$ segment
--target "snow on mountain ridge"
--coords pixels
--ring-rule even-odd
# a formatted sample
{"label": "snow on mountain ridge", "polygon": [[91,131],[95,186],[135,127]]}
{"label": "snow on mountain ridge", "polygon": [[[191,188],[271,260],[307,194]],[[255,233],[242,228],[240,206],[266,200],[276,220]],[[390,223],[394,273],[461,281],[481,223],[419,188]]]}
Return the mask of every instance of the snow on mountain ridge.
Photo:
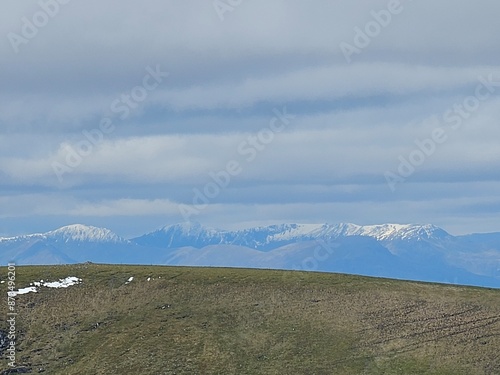
{"label": "snow on mountain ridge", "polygon": [[44,233],[39,233],[16,236],[14,237],[0,238],[0,242],[14,242],[40,240],[48,240],[66,242],[108,242],[117,243],[128,242],[128,241],[120,237],[110,230],[109,229],[83,225],[81,224],[75,224],[66,226]]}
{"label": "snow on mountain ridge", "polygon": [[203,226],[197,222],[185,222],[166,226],[158,230],[158,232],[179,232],[187,236],[194,236],[192,235],[198,236],[202,234],[215,234],[219,232],[224,232],[224,231],[211,228]]}
{"label": "snow on mountain ridge", "polygon": [[20,241],[30,239],[41,239],[45,238],[43,233],[36,233],[32,234],[22,235],[10,237],[0,237],[0,244],[1,242],[5,242]]}
{"label": "snow on mountain ridge", "polygon": [[153,233],[163,232],[165,234],[174,236],[193,237],[200,239],[204,238],[218,241],[222,243],[229,241],[229,238],[237,239],[242,239],[246,238],[248,242],[252,241],[257,245],[264,245],[278,241],[290,241],[302,239],[336,238],[342,236],[366,236],[374,238],[381,241],[385,240],[398,239],[406,240],[414,238],[429,238],[436,235],[449,235],[445,231],[440,228],[430,224],[388,224],[370,225],[362,226],[350,223],[328,224],[303,224],[291,223],[249,228],[235,231],[221,230],[205,227],[197,223],[184,223],[167,226]]}
{"label": "snow on mountain ridge", "polygon": [[[207,227],[195,222],[193,223],[182,223],[166,226],[139,238],[156,238],[157,244],[170,247],[184,246],[183,243],[190,244],[195,243],[203,246],[217,244],[236,244],[248,246],[252,248],[263,247],[277,243],[323,239],[333,239],[344,236],[365,236],[374,238],[380,241],[420,239],[425,239],[449,236],[449,234],[440,228],[430,224],[383,224],[362,226],[350,223],[328,224],[303,224],[291,223],[249,228],[235,231],[215,229]],[[108,229],[78,224],[73,224],[48,232],[8,238],[0,238],[0,242],[28,240],[35,239],[45,239],[66,242],[110,242],[114,243],[129,242]],[[130,241],[136,242],[137,238]]]}
{"label": "snow on mountain ridge", "polygon": [[300,237],[317,237],[318,232],[319,234],[322,230],[327,224],[286,224],[286,230],[268,236],[267,242],[283,240],[282,241],[292,240],[296,239]]}
{"label": "snow on mountain ridge", "polygon": [[114,233],[110,230],[105,228],[101,228],[79,224],[75,224],[71,225],[65,226],[50,232],[44,233],[44,236],[49,239],[61,240],[64,242],[75,241],[82,242],[86,241],[93,242],[111,242],[116,243],[126,241]]}
{"label": "snow on mountain ridge", "polygon": [[422,225],[418,224],[381,224],[379,225],[375,225],[359,226],[353,230],[349,231],[348,235],[359,235],[372,237],[378,240],[402,239],[423,238],[430,238],[437,232],[447,234],[445,231],[433,225],[429,224]]}
{"label": "snow on mountain ridge", "polygon": [[386,224],[362,226],[350,223],[341,223],[336,225],[324,224],[289,224],[284,231],[267,236],[268,242],[280,240],[294,240],[300,238],[308,238],[312,239],[325,238],[336,238],[342,236],[365,236],[372,237],[378,240],[404,239],[406,240],[414,238],[430,238],[436,233],[448,235],[444,230],[433,225],[429,224],[422,225],[416,224]]}
{"label": "snow on mountain ridge", "polygon": [[426,239],[438,237],[449,236],[447,232],[440,228],[431,224],[426,224],[422,225],[416,224],[409,224],[405,225],[395,224],[382,224],[384,225],[367,226],[365,228],[367,235],[377,238],[379,240],[391,240],[396,239],[407,240],[415,238],[422,239]]}

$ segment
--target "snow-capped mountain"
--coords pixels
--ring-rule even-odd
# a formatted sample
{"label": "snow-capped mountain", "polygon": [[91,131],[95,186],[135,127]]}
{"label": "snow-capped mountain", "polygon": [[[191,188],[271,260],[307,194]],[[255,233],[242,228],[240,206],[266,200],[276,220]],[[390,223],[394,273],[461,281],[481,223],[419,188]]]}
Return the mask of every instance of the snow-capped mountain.
{"label": "snow-capped mountain", "polygon": [[279,224],[231,231],[205,227],[198,223],[183,223],[167,226],[128,241],[108,229],[76,224],[67,226],[48,232],[0,239],[0,261],[4,263],[14,261],[18,264],[52,264],[85,262],[137,264],[151,264],[261,268],[338,272],[426,281],[456,283],[500,288],[500,233],[454,236],[431,224],[386,224],[362,226],[350,223],[330,224]]}
{"label": "snow-capped mountain", "polygon": [[432,238],[439,239],[450,235],[442,229],[431,224],[420,225],[418,224],[408,224],[404,225],[398,224],[388,224],[376,225],[360,226],[353,224],[341,224],[337,227],[342,230],[336,233],[339,235],[355,235],[371,237],[381,241],[402,240],[411,240],[415,239],[420,240],[427,240]]}
{"label": "snow-capped mountain", "polygon": [[120,237],[108,229],[78,224],[74,224],[57,229],[43,234],[44,237],[55,241],[70,242],[96,242],[115,243],[126,242],[128,241]]}
{"label": "snow-capped mountain", "polygon": [[423,225],[413,224],[402,225],[398,224],[390,224],[363,226],[349,223],[344,223],[332,225],[328,224],[283,224],[232,231],[219,230],[204,227],[197,223],[184,223],[165,227],[132,240],[138,244],[166,248],[185,246],[201,247],[219,244],[247,246],[255,249],[268,250],[287,243],[315,240],[329,240],[344,236],[360,236],[371,237],[380,241],[407,240],[417,239],[419,240],[440,239],[451,236],[442,229],[430,224]]}
{"label": "snow-capped mountain", "polygon": [[125,247],[136,246],[129,241],[120,237],[108,229],[78,224],[74,224],[44,233],[39,233],[0,239],[0,259],[4,262],[9,262],[13,261],[19,264],[49,264],[74,263],[83,256],[89,258],[98,255],[110,260],[119,253],[110,254],[110,251],[116,251]]}
{"label": "snow-capped mountain", "polygon": [[127,240],[120,237],[107,228],[101,228],[79,224],[74,224],[59,228],[55,230],[44,233],[39,233],[7,238],[0,238],[0,243],[27,241],[43,240],[61,242],[108,242],[113,243],[128,242]]}
{"label": "snow-capped mountain", "polygon": [[162,248],[170,248],[186,246],[201,247],[209,245],[223,243],[223,235],[224,231],[220,231],[210,228],[203,227],[198,223],[182,223],[173,225],[166,226],[157,230],[134,239],[131,240],[139,245],[148,246],[152,246]]}

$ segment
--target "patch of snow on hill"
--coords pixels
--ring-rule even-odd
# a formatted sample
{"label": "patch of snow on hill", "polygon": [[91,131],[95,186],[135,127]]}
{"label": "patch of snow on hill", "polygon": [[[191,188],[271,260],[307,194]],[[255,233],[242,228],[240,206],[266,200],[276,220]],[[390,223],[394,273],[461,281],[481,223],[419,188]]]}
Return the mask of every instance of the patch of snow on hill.
{"label": "patch of snow on hill", "polygon": [[70,286],[78,284],[82,282],[82,279],[72,276],[71,277],[67,277],[58,281],[51,282],[47,282],[41,279],[39,282],[32,282],[29,287],[23,288],[16,291],[9,291],[8,294],[9,296],[14,297],[18,295],[25,294],[32,292],[36,293],[40,287],[44,286],[50,288],[66,288]]}
{"label": "patch of snow on hill", "polygon": [[51,288],[66,288],[70,286],[78,284],[82,282],[82,279],[75,277],[67,277],[64,279],[60,279],[59,281],[49,282],[45,282],[42,280],[39,282],[33,282],[32,284],[38,287],[43,286]]}
{"label": "patch of snow on hill", "polygon": [[36,294],[37,290],[36,287],[25,287],[27,288],[22,288],[16,291],[9,291],[7,296],[14,297],[18,295],[25,294],[32,292],[35,292]]}

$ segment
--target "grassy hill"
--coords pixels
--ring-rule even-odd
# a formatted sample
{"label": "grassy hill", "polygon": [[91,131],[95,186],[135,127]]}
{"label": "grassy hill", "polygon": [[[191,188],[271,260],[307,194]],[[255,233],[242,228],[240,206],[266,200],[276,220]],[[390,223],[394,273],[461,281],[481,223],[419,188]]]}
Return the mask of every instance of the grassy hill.
{"label": "grassy hill", "polygon": [[[18,367],[51,375],[120,374],[376,374],[500,374],[500,290],[430,284],[334,274],[260,270],[81,264],[66,266],[17,267],[16,284],[21,288],[41,279],[51,281],[70,276],[82,277],[83,283],[64,289],[41,288],[39,292],[17,296]],[[7,329],[7,297],[3,297],[0,312],[4,318],[0,323],[0,329]],[[2,356],[0,369],[8,370],[7,360]],[[6,296],[6,283],[0,285],[2,295]]]}

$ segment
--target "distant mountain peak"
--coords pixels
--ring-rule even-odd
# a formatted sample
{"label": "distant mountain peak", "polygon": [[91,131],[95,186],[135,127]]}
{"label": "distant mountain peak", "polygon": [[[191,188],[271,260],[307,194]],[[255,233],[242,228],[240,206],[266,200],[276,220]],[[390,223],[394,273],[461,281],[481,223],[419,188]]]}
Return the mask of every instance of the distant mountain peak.
{"label": "distant mountain peak", "polygon": [[165,226],[159,230],[165,232],[176,230],[174,231],[179,231],[186,234],[191,233],[198,233],[205,230],[209,230],[212,228],[208,228],[195,221],[191,222],[192,221],[185,221],[187,222],[183,222],[175,224]]}
{"label": "distant mountain peak", "polygon": [[72,241],[79,242],[110,242],[117,243],[126,241],[107,228],[101,228],[79,224],[74,224],[59,228],[53,231],[48,232],[44,234],[47,238],[59,241],[68,242]]}
{"label": "distant mountain peak", "polygon": [[[442,229],[431,224],[390,224],[368,225],[363,226],[351,223],[326,224],[290,224],[274,225],[267,227],[260,227],[255,229],[269,232],[268,240],[295,240],[301,238],[306,239],[335,238],[345,236],[362,236],[371,237],[381,241],[398,239],[402,240],[419,239],[438,238],[450,235]],[[251,232],[252,228],[245,231]]]}
{"label": "distant mountain peak", "polygon": [[403,240],[436,238],[450,235],[442,229],[432,224],[395,224],[389,223],[387,224],[372,225],[360,226],[351,233],[355,235],[362,235],[372,237],[378,240],[392,240],[396,239]]}
{"label": "distant mountain peak", "polygon": [[167,248],[190,246],[198,248],[210,245],[222,244],[231,245],[239,245],[257,249],[271,249],[277,246],[298,241],[325,240],[349,236],[361,236],[374,238],[378,241],[405,240],[427,240],[431,238],[439,239],[449,235],[443,230],[430,224],[391,224],[369,225],[363,226],[350,223],[330,224],[307,224],[289,223],[261,226],[239,230],[221,230],[205,227],[196,222],[185,222],[167,226],[153,232],[131,240],[139,244]]}

